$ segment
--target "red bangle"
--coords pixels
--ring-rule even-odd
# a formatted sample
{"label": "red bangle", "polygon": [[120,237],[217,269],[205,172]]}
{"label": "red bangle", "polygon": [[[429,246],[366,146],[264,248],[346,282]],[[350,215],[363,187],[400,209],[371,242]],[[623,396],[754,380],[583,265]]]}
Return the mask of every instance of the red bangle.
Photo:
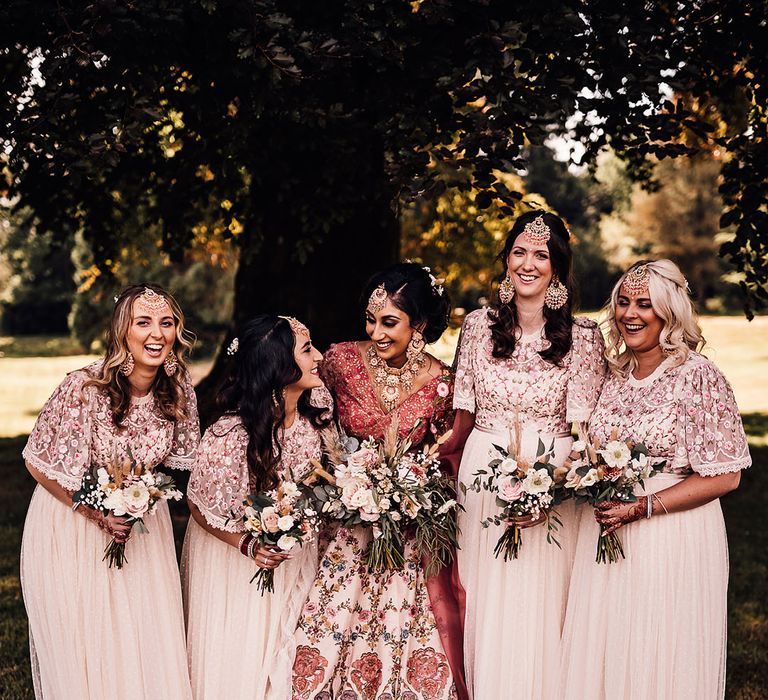
{"label": "red bangle", "polygon": [[249,556],[249,546],[251,542],[255,539],[250,533],[246,533],[241,536],[238,546],[240,552],[245,556]]}

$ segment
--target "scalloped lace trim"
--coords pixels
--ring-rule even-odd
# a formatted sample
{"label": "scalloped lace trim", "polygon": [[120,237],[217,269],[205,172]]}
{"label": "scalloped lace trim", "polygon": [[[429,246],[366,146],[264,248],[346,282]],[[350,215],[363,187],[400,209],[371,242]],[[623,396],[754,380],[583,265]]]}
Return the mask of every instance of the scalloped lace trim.
{"label": "scalloped lace trim", "polygon": [[228,520],[216,516],[209,512],[207,508],[197,496],[192,491],[188,491],[186,495],[188,500],[192,502],[198,509],[208,524],[213,528],[227,532],[234,533],[244,532],[244,530],[239,519],[226,521]]}
{"label": "scalloped lace trim", "polygon": [[454,394],[453,404],[453,408],[456,409],[466,410],[473,413],[475,412],[475,401],[470,398],[464,398],[458,397]]}
{"label": "scalloped lace trim", "polygon": [[163,462],[164,466],[168,468],[187,471],[190,471],[194,465],[195,461],[195,455],[186,457],[178,456],[168,456]]}
{"label": "scalloped lace trim", "polygon": [[698,466],[694,471],[703,476],[715,476],[727,473],[737,472],[750,467],[752,463],[751,457],[746,457],[730,462],[726,462],[712,463]]}
{"label": "scalloped lace trim", "polygon": [[29,450],[26,446],[22,452],[25,461],[45,476],[55,481],[66,489],[74,491],[80,488],[82,477],[69,476],[57,471],[49,464],[45,462]]}

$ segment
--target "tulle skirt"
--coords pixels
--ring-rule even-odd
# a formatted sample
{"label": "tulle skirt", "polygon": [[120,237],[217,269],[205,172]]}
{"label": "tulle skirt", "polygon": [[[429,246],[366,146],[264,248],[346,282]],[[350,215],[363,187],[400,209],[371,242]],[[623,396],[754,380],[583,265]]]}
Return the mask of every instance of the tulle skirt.
{"label": "tulle skirt", "polygon": [[[692,510],[640,520],[618,529],[627,559],[611,564],[595,564],[595,551],[599,530],[589,507],[583,508],[575,566],[570,587],[566,624],[564,629],[561,698],[576,700],[615,700],[712,700],[724,698],[726,638],[726,601],[728,570],[727,540],[719,499]],[[663,490],[679,481],[681,477],[663,473],[646,481],[647,493]]]}
{"label": "tulle skirt", "polygon": [[90,699],[131,700],[188,700],[191,696],[185,650],[181,591],[170,518],[166,503],[161,503],[154,514],[145,518],[148,534],[134,534],[126,546],[127,561],[122,570],[110,569],[102,558],[108,535],[39,486],[35,490],[26,517],[21,554],[21,584],[30,625],[30,647],[35,693],[38,700]]}
{"label": "tulle skirt", "polygon": [[[478,493],[469,491],[461,500],[466,510],[459,518],[461,534],[458,556],[459,574],[466,593],[465,644],[465,665],[470,695],[476,700],[544,700],[556,698],[561,634],[575,542],[575,506],[569,501],[556,508],[564,524],[555,535],[562,548],[547,542],[547,527],[542,524],[523,530],[520,558],[504,562],[503,555],[495,559],[493,551],[502,529],[493,525],[484,529],[480,523],[485,518],[499,512],[494,495],[485,491]],[[459,481],[466,484],[473,481],[475,471],[488,465],[490,448],[495,444],[506,447],[510,437],[504,432],[490,432],[476,427],[467,439],[459,472]],[[555,440],[554,464],[563,464],[573,442],[569,436],[543,436],[544,441]],[[538,433],[525,430],[520,452],[527,457],[535,457]]]}
{"label": "tulle skirt", "polygon": [[184,543],[182,566],[190,675],[195,700],[210,700],[250,698],[261,700],[288,700],[291,696],[291,672],[296,648],[294,634],[299,615],[317,569],[317,545],[313,543],[296,549],[292,558],[275,569],[274,592],[261,594],[256,583],[249,582],[257,570],[255,563],[202,528],[194,519],[190,519]]}

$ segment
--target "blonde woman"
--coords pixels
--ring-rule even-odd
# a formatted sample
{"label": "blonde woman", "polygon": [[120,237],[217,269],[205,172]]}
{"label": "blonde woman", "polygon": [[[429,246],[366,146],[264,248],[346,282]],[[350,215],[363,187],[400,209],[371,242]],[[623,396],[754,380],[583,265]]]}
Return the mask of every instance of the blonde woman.
{"label": "blonde woman", "polygon": [[[611,371],[589,424],[590,438],[604,445],[615,430],[619,438],[644,442],[654,462],[666,460],[662,473],[648,480],[636,503],[609,503],[581,519],[575,568],[571,580],[564,633],[560,697],[576,699],[671,700],[724,698],[725,674],[726,604],[728,557],[726,536],[719,498],[739,486],[740,471],[752,464],[732,388],[714,364],[697,352],[704,343],[683,274],[671,260],[660,260],[635,263],[614,287],[609,304],[607,355]],[[620,533],[627,559],[612,564],[595,564],[595,546],[600,524]]]}
{"label": "blonde woman", "polygon": [[[44,406],[23,453],[27,468],[38,483],[30,503],[24,528],[21,556],[21,584],[30,625],[30,650],[36,698],[188,700],[191,696],[186,657],[180,584],[169,511],[164,503],[144,519],[149,533],[132,536],[125,517],[107,516],[82,504],[73,509],[72,495],[90,465],[105,465],[114,457],[124,457],[129,451],[142,463],[189,470],[200,438],[195,398],[184,357],[190,345],[179,306],[167,292],[154,285],[131,286],[117,298],[110,327],[106,355],[102,360],[68,375]],[[126,563],[120,571],[101,560],[104,549],[112,536],[126,542]]]}

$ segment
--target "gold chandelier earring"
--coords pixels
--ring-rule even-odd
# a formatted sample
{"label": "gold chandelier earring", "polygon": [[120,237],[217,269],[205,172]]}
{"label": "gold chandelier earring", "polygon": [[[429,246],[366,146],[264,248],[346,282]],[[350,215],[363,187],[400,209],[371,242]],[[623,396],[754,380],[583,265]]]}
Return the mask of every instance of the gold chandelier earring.
{"label": "gold chandelier earring", "polygon": [[175,354],[172,350],[165,359],[163,363],[166,375],[170,377],[174,376],[177,371],[178,367],[178,362],[177,358]]}
{"label": "gold chandelier earring", "polygon": [[507,304],[511,302],[515,293],[515,289],[508,271],[500,284],[498,292],[500,301],[504,304]]}
{"label": "gold chandelier earring", "polygon": [[425,341],[422,333],[417,329],[415,329],[410,340],[406,351],[406,355],[409,361],[411,361],[420,356],[423,352],[425,345]]}
{"label": "gold chandelier earring", "polygon": [[121,364],[119,368],[120,373],[127,377],[131,374],[134,369],[135,363],[132,353],[128,351],[126,359]]}
{"label": "gold chandelier earring", "polygon": [[546,290],[544,298],[544,304],[550,309],[554,310],[559,309],[565,305],[568,299],[568,289],[559,280],[556,274],[555,274]]}

